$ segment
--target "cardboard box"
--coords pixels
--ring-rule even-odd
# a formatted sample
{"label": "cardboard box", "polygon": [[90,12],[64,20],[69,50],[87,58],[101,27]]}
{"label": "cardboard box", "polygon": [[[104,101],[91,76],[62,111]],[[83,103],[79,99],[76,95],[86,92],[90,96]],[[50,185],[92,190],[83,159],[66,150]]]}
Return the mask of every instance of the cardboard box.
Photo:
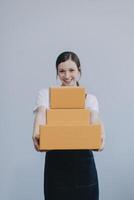
{"label": "cardboard box", "polygon": [[50,107],[51,109],[72,108],[85,108],[85,88],[81,87],[73,86],[74,87],[68,86],[63,86],[59,87],[50,87],[49,90]]}
{"label": "cardboard box", "polygon": [[47,150],[66,149],[90,149],[92,150],[99,149],[101,145],[101,128],[100,124],[95,124],[97,125],[73,125],[51,126],[47,125],[43,126],[40,126],[40,150]]}
{"label": "cardboard box", "polygon": [[47,109],[46,114],[46,123],[49,125],[60,125],[64,124],[68,125],[69,124],[74,125],[72,124],[80,125],[78,124],[85,125],[89,125],[90,123],[90,111],[87,107],[87,109]]}

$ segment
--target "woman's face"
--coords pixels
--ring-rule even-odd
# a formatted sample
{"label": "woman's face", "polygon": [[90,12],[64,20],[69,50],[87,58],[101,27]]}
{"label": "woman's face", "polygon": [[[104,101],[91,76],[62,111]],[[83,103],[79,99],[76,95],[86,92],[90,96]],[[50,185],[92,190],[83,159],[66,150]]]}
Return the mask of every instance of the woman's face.
{"label": "woman's face", "polygon": [[58,65],[58,75],[60,80],[62,84],[62,86],[75,86],[76,84],[77,78],[78,80],[79,72],[77,66],[75,62],[71,60],[66,60],[68,61],[63,62]]}

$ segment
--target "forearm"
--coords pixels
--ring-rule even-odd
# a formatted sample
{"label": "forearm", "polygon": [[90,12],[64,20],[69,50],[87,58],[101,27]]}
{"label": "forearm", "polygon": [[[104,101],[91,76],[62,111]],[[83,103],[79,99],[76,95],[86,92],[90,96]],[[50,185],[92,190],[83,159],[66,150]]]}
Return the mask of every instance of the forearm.
{"label": "forearm", "polygon": [[95,111],[90,111],[90,123],[93,124],[99,123],[101,126],[101,133],[102,145],[102,149],[104,147],[105,141],[105,132],[104,125],[99,116],[99,113]]}
{"label": "forearm", "polygon": [[46,123],[46,115],[45,111],[47,111],[43,108],[38,108],[40,109],[36,111],[34,120],[33,129],[33,137],[35,135],[39,135],[39,125],[45,125]]}

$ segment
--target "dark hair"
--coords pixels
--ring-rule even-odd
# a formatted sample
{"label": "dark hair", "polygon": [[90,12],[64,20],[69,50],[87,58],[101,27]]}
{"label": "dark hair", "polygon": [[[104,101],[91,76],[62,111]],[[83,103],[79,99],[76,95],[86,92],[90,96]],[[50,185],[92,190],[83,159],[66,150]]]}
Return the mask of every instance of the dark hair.
{"label": "dark hair", "polygon": [[[58,75],[58,65],[62,62],[64,62],[70,59],[71,60],[76,63],[79,73],[80,71],[80,77],[82,73],[81,68],[80,61],[77,55],[73,52],[69,51],[64,51],[66,52],[62,52],[57,58],[56,63],[56,67],[57,77]],[[79,82],[78,81],[76,82],[77,86],[79,86]]]}

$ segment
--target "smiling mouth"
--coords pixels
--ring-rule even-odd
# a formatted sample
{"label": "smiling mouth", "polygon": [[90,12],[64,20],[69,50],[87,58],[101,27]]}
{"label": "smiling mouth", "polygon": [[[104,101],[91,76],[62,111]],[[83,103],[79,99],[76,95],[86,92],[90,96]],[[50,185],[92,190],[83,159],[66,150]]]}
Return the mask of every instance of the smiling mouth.
{"label": "smiling mouth", "polygon": [[64,80],[64,82],[69,83],[73,80],[72,79],[70,80]]}

